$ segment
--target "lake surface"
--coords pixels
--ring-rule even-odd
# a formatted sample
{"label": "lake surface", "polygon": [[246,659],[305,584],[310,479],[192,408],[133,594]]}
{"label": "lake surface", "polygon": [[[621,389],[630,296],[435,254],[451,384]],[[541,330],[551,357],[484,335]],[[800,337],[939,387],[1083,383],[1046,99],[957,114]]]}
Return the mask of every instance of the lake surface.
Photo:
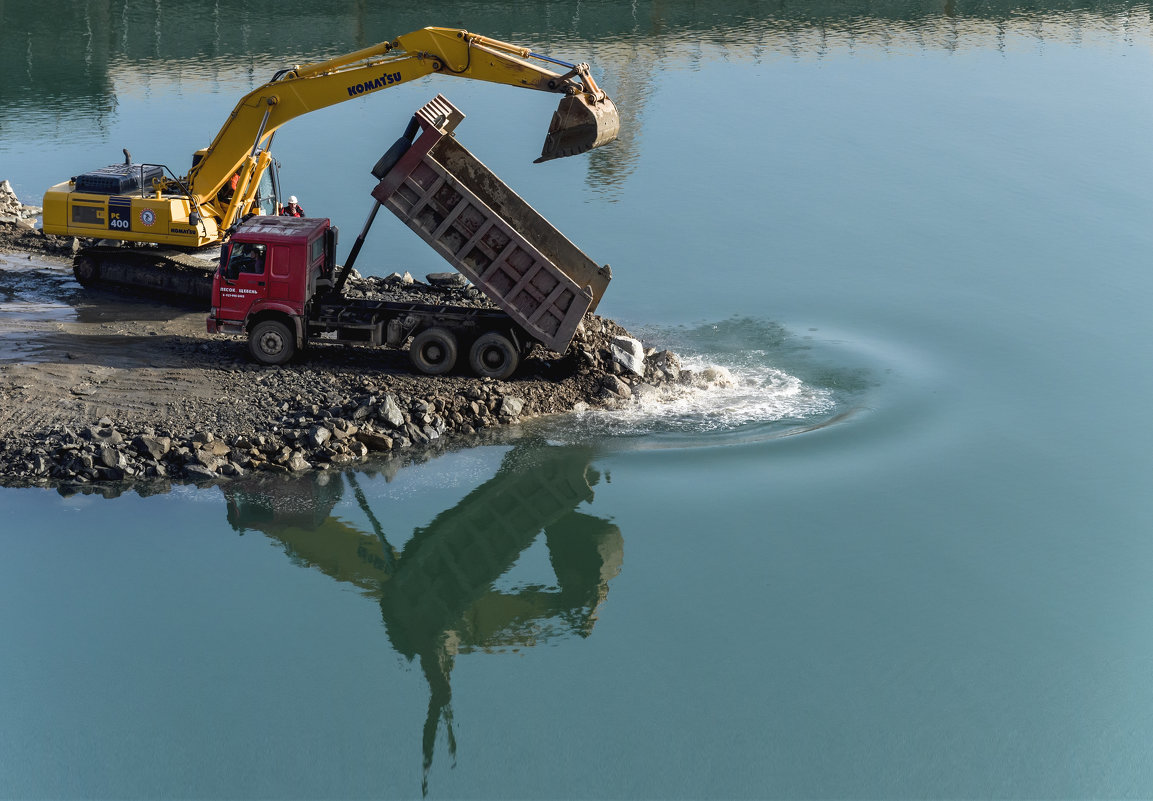
{"label": "lake surface", "polygon": [[[736,386],[683,395],[626,412],[539,420],[491,444],[443,453],[420,464],[114,499],[32,490],[0,490],[0,797],[195,798],[232,797],[1138,798],[1153,796],[1153,426],[1149,425],[1153,221],[1153,44],[1149,3],[926,0],[727,4],[726,12],[695,2],[433,2],[387,14],[358,2],[320,2],[271,26],[263,9],[237,3],[104,2],[0,5],[0,172],[27,202],[75,173],[134,157],[183,169],[243,94],[286,64],[311,62],[429,25],[458,26],[591,65],[622,110],[622,141],[590,155],[533,166],[555,98],[467,81],[429,79],[295,120],[276,135],[285,189],[345,229],[345,248],[369,211],[370,168],[416,108],[441,91],[468,114],[456,136],[614,275],[600,311],[695,365],[725,368]],[[380,220],[359,264],[369,273],[439,271],[443,265],[398,222]]]}

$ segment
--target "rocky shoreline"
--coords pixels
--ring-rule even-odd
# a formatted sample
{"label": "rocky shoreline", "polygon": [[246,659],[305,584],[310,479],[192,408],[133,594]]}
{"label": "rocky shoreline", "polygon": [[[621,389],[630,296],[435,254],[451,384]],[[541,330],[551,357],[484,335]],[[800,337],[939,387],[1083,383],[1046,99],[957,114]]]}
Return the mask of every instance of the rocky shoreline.
{"label": "rocky shoreline", "polygon": [[[104,417],[82,426],[56,425],[40,431],[10,432],[0,439],[0,485],[22,486],[134,481],[190,481],[198,483],[239,478],[255,471],[287,473],[347,466],[380,455],[430,447],[439,440],[459,439],[547,414],[616,407],[663,384],[689,379],[671,351],[643,351],[640,343],[610,321],[590,316],[568,356],[547,362],[543,353],[528,360],[534,375],[502,382],[450,375],[436,379],[412,376],[411,383],[386,372],[365,375],[351,386],[326,370],[323,361],[272,369],[238,370],[262,396],[239,387],[251,412],[247,421],[209,422],[194,411],[180,427],[151,425]],[[266,423],[252,419],[267,414]],[[433,393],[424,383],[436,382]],[[89,391],[76,386],[74,394]]]}
{"label": "rocky shoreline", "polygon": [[[646,348],[614,321],[588,314],[567,353],[560,356],[538,347],[527,355],[515,376],[504,382],[461,374],[433,377],[410,372],[404,352],[321,343],[310,347],[298,361],[275,369],[249,362],[240,338],[209,337],[202,329],[203,316],[190,312],[163,329],[129,320],[101,324],[98,346],[78,354],[76,345],[88,332],[55,335],[55,349],[31,362],[0,363],[0,406],[9,410],[0,417],[0,486],[53,486],[63,491],[106,491],[112,487],[227,481],[255,473],[296,473],[345,467],[384,457],[412,456],[453,443],[463,446],[487,433],[544,415],[618,406],[667,386],[693,381],[674,352]],[[350,281],[350,292],[367,296],[385,292],[433,302],[483,306],[488,300],[469,285],[431,275],[429,284],[398,275]],[[25,208],[11,210],[0,190],[0,251],[57,254],[58,270],[77,245],[64,238],[48,237],[28,226]],[[136,362],[129,359],[133,348],[140,350]]]}

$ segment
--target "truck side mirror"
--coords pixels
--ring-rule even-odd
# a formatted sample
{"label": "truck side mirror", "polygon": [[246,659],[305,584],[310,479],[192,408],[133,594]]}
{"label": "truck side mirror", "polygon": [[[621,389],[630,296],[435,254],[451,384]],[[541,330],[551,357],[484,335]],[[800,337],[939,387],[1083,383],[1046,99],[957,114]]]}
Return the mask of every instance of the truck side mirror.
{"label": "truck side mirror", "polygon": [[339,232],[337,226],[331,226],[324,232],[324,246],[325,250],[324,267],[324,273],[331,275],[336,267],[336,256]]}

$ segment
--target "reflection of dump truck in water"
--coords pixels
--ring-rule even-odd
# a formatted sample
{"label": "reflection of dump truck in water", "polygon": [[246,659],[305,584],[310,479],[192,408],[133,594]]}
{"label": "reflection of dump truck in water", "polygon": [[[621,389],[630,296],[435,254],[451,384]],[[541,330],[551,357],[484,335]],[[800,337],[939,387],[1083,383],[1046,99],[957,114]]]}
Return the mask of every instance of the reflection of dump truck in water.
{"label": "reflection of dump truck in water", "polygon": [[82,285],[102,281],[208,299],[213,263],[199,249],[220,244],[231,227],[250,213],[277,214],[280,210],[280,189],[271,149],[274,135],[280,127],[298,116],[430,75],[456,76],[563,95],[548,128],[540,161],[574,155],[608,143],[616,137],[620,125],[616,107],[591,77],[588,64],[572,64],[542,55],[525,48],[456,29],[426,28],[316,64],[287,66],[241,99],[209,146],[194,153],[189,171],[178,177],[166,165],[134,162],[125,150],[125,162],[89,171],[48,189],[43,200],[45,233],[96,239],[97,244],[83,249],[75,258],[74,273]]}
{"label": "reflection of dump truck in water", "polygon": [[[352,472],[345,475],[375,534],[370,535],[329,514],[345,492],[342,475],[321,473],[302,479],[277,478],[255,483],[236,482],[223,486],[230,524],[238,531],[257,530],[280,542],[293,561],[359,587],[364,594],[378,599],[389,639],[395,649],[409,659],[418,658],[431,692],[423,736],[425,780],[433,757],[436,733],[443,719],[451,737],[451,673],[456,655],[478,651],[487,653],[534,645],[569,636],[586,637],[592,633],[598,610],[622,564],[623,542],[619,529],[612,523],[575,510],[593,499],[592,487],[600,478],[590,464],[591,452],[582,449],[518,445],[506,455],[497,474],[413,534],[400,551],[394,549]],[[543,532],[555,581],[543,576],[536,584],[498,589],[496,583]]]}
{"label": "reflection of dump truck in water", "polygon": [[[519,445],[507,453],[496,475],[413,534],[399,551],[392,546],[384,526],[369,505],[354,474],[322,472],[300,478],[273,477],[222,484],[229,524],[237,531],[258,530],[281,542],[295,562],[357,586],[368,595],[380,598],[390,637],[401,652],[412,658],[429,643],[450,632],[455,653],[528,645],[556,636],[587,636],[592,630],[598,608],[607,595],[607,582],[620,570],[622,539],[616,525],[576,511],[581,504],[592,502],[599,475],[590,465],[591,451],[540,445]],[[543,532],[555,577],[555,589],[549,579],[519,590],[496,590],[492,585]],[[331,513],[350,489],[373,531],[365,533]]]}
{"label": "reflection of dump truck in water", "polygon": [[[379,182],[372,192],[376,202],[342,269],[335,265],[336,231],[325,219],[254,216],[243,222],[222,251],[221,266],[214,280],[208,331],[248,334],[250,354],[264,364],[281,364],[291,359],[309,340],[322,337],[336,341],[399,347],[411,338],[410,357],[417,369],[432,375],[450,371],[461,355],[478,376],[507,379],[516,369],[522,356],[536,342],[563,354],[586,313],[596,308],[612,276],[608,266],[599,267],[449,135],[465,116],[441,95],[418,110],[407,130],[372,170]],[[491,299],[500,310],[347,298],[342,292],[381,204],[392,211]]]}

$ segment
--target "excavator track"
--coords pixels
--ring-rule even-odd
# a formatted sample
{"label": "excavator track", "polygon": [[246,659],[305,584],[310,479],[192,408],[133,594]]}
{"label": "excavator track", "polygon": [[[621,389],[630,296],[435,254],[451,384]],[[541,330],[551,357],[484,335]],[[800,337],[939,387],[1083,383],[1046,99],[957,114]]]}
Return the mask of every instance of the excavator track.
{"label": "excavator track", "polygon": [[77,281],[85,287],[112,286],[162,294],[207,304],[211,297],[212,279],[217,266],[215,259],[209,256],[168,249],[95,245],[82,249],[74,258],[73,270]]}

